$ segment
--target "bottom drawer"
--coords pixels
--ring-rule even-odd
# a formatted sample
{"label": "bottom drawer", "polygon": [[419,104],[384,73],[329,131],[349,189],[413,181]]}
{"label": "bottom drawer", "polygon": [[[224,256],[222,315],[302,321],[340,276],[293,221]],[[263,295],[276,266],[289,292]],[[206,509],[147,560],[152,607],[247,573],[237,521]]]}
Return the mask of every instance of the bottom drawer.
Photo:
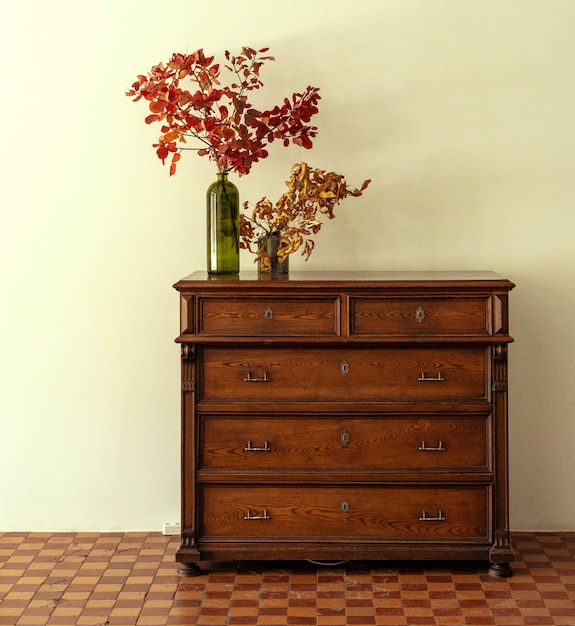
{"label": "bottom drawer", "polygon": [[419,487],[378,486],[374,487],[328,486],[250,486],[209,485],[202,488],[202,540],[226,540],[258,539],[293,541],[298,540],[316,541],[325,538],[341,538],[348,541],[354,538],[382,540],[396,539],[420,541],[488,539],[490,530],[488,520],[490,487],[488,485]]}

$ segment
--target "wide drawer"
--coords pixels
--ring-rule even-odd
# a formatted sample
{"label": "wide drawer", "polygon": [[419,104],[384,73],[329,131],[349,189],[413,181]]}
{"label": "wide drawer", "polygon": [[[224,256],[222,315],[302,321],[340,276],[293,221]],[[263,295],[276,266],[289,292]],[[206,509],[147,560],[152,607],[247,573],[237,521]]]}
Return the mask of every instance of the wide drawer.
{"label": "wide drawer", "polygon": [[479,400],[487,400],[487,360],[489,348],[478,346],[467,347],[391,348],[312,348],[296,350],[276,347],[256,348],[229,346],[227,347],[203,347],[199,399],[204,402],[261,401],[272,403],[283,402],[361,402]]}
{"label": "wide drawer", "polygon": [[411,336],[444,335],[451,336],[471,334],[490,334],[490,298],[484,297],[418,298],[350,297],[350,334],[364,336],[383,336],[404,335]]}
{"label": "wide drawer", "polygon": [[340,417],[260,417],[204,415],[201,421],[200,467],[204,469],[251,469],[255,471],[282,470],[314,471],[324,468],[338,471],[379,470],[384,471],[435,470],[488,471],[488,414],[471,416],[437,417]]}
{"label": "wide drawer", "polygon": [[317,540],[323,538],[389,538],[436,541],[487,538],[489,531],[488,516],[489,486],[483,485],[464,487],[428,487],[290,486],[210,486],[202,487],[201,494],[203,516],[201,534],[205,540],[258,538],[288,541],[296,539]]}
{"label": "wide drawer", "polygon": [[198,331],[200,335],[237,336],[334,336],[339,334],[339,298],[335,296],[323,297],[261,297],[198,297]]}

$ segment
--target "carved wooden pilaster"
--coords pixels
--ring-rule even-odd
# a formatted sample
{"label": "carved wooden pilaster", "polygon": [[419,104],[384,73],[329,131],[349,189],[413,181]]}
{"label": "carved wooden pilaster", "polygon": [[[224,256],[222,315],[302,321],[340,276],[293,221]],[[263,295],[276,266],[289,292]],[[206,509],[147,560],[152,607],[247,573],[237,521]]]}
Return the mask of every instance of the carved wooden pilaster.
{"label": "carved wooden pilaster", "polygon": [[182,529],[180,547],[177,554],[177,559],[181,563],[178,573],[183,576],[190,576],[197,575],[202,572],[195,563],[199,561],[199,553],[196,543],[195,484],[195,466],[194,449],[191,443],[195,433],[195,410],[196,372],[197,346],[193,343],[181,343],[181,379],[182,401],[182,522]]}
{"label": "carved wooden pilaster", "polygon": [[507,344],[499,344],[494,347],[493,364],[493,384],[492,388],[494,392],[507,392]]}
{"label": "carved wooden pilaster", "polygon": [[181,345],[181,359],[182,375],[181,379],[182,391],[192,392],[195,391],[195,371],[196,349],[196,345],[185,343]]}
{"label": "carved wooden pilaster", "polygon": [[492,372],[492,379],[495,445],[496,455],[494,460],[495,464],[495,488],[496,492],[494,500],[494,527],[493,544],[490,554],[491,567],[489,573],[496,577],[509,577],[513,575],[510,564],[514,559],[514,552],[511,544],[509,530],[509,510],[507,451],[507,403],[508,373],[507,358],[508,348],[507,344],[498,344],[493,347]]}

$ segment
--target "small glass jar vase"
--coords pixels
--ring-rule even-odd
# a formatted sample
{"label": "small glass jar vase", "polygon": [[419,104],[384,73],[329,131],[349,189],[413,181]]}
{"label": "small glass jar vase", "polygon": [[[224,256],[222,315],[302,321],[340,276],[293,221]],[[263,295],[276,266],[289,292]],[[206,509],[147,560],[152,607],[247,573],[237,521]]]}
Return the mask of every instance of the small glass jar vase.
{"label": "small glass jar vase", "polygon": [[283,261],[279,261],[278,252],[281,241],[281,233],[275,232],[261,236],[258,241],[259,252],[258,271],[261,274],[284,275],[289,273],[289,255],[287,255]]}
{"label": "small glass jar vase", "polygon": [[239,272],[239,193],[237,187],[229,181],[227,172],[219,172],[216,181],[211,184],[207,191],[207,271],[211,274],[233,274]]}

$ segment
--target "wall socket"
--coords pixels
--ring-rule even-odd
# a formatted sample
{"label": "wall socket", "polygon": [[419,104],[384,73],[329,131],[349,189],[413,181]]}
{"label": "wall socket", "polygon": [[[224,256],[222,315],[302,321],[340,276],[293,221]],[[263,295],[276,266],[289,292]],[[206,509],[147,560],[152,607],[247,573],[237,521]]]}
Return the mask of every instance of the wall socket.
{"label": "wall socket", "polygon": [[163,524],[162,535],[177,535],[181,534],[181,524],[177,522],[167,522]]}

